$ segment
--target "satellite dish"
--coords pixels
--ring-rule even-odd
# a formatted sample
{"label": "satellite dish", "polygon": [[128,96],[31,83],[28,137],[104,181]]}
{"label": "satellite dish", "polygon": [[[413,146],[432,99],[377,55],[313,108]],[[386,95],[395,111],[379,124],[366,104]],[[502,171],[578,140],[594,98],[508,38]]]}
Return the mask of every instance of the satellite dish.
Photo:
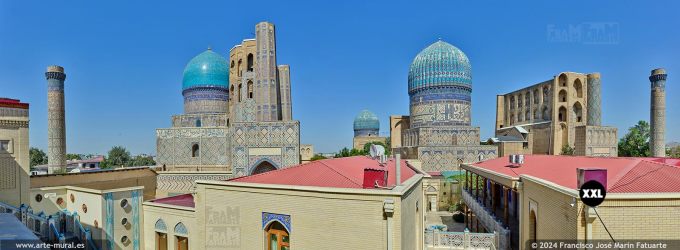
{"label": "satellite dish", "polygon": [[385,150],[383,146],[375,144],[372,144],[370,147],[370,154],[373,158],[382,156],[385,154]]}

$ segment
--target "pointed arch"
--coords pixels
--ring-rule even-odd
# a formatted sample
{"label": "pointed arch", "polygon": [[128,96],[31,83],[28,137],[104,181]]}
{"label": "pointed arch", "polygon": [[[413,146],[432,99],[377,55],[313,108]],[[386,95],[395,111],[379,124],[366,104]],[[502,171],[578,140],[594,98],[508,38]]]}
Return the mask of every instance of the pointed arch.
{"label": "pointed arch", "polygon": [[188,235],[188,230],[185,225],[181,222],[180,222],[176,224],[174,228],[174,233],[180,235]]}
{"label": "pointed arch", "polygon": [[161,219],[158,219],[155,224],[155,230],[157,231],[166,232],[167,230],[167,226],[165,222]]}

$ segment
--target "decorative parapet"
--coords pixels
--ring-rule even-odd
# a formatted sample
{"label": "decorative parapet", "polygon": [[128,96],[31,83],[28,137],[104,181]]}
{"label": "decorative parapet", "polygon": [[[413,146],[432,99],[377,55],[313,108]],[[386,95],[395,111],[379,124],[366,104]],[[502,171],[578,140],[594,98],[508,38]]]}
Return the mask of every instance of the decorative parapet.
{"label": "decorative parapet", "polygon": [[447,232],[435,230],[426,230],[424,236],[426,249],[488,249],[493,250],[497,249],[498,233],[470,233],[467,229],[463,232]]}
{"label": "decorative parapet", "polygon": [[484,227],[498,233],[498,249],[509,249],[510,245],[510,230],[503,227],[502,223],[485,207],[479,203],[477,201],[468,191],[463,189],[462,194],[463,199],[465,203],[469,208],[477,217],[477,218]]}

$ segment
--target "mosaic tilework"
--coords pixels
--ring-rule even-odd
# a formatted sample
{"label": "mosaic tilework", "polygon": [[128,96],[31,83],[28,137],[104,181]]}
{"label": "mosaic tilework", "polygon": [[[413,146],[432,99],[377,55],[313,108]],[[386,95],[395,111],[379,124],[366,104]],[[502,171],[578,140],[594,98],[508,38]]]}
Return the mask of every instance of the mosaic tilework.
{"label": "mosaic tilework", "polygon": [[270,223],[274,221],[278,221],[280,223],[286,228],[289,233],[292,233],[291,220],[291,219],[290,215],[280,214],[271,213],[263,212],[262,215],[262,226],[264,230]]}
{"label": "mosaic tilework", "polygon": [[472,163],[487,159],[492,159],[497,157],[497,146],[477,145],[479,146],[461,146],[439,147],[419,147],[417,148],[419,159],[422,163],[422,167],[424,171],[434,171],[455,170],[459,170],[459,159],[464,163]]}
{"label": "mosaic tilework", "polygon": [[411,121],[411,127],[414,128],[425,126],[445,126],[466,125],[470,125],[471,121],[471,106],[469,102],[457,100],[453,101],[435,101],[427,103],[412,104],[410,107]]}
{"label": "mosaic tilework", "polygon": [[171,174],[159,173],[156,179],[157,181],[157,189],[162,191],[179,192],[183,191],[185,192],[189,192],[193,191],[195,184],[196,180],[224,180],[232,178],[232,175],[226,174],[202,174],[199,172],[195,173],[183,175],[181,174]]}

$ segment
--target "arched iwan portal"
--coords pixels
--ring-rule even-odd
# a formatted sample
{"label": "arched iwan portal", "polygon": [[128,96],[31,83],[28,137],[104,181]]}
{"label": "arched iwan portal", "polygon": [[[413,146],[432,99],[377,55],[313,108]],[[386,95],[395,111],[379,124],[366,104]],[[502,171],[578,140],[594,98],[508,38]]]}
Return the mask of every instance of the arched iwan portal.
{"label": "arched iwan portal", "polygon": [[276,170],[276,168],[273,164],[268,161],[263,161],[257,165],[253,170],[251,174],[252,175],[258,174],[270,171]]}

